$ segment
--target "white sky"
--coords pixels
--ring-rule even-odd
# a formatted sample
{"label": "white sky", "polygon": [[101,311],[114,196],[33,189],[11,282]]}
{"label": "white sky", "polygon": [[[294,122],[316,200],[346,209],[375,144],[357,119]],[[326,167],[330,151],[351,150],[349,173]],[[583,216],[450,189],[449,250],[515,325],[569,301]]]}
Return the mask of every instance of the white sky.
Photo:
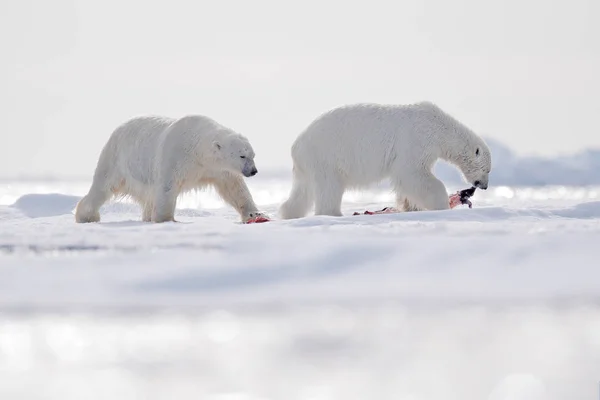
{"label": "white sky", "polygon": [[258,169],[290,165],[289,148],[298,133],[319,114],[338,105],[356,102],[405,103],[431,99],[481,134],[502,140],[520,154],[554,155],[600,145],[600,134],[597,121],[600,111],[600,0],[495,0],[323,1],[240,1],[57,0],[0,0],[0,105],[3,111],[0,121],[0,176],[51,174],[91,176],[99,153],[112,130],[127,118],[141,114],[182,115],[192,113],[204,114],[247,135],[256,149]]}

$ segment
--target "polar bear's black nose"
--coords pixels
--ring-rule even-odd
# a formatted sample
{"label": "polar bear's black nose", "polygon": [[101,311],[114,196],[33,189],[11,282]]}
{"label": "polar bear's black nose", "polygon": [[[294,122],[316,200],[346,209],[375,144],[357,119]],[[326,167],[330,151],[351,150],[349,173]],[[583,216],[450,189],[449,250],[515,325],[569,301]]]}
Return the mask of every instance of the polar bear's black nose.
{"label": "polar bear's black nose", "polygon": [[253,168],[251,171],[250,175],[252,176],[256,175],[258,171],[257,170],[256,168]]}
{"label": "polar bear's black nose", "polygon": [[473,183],[474,185],[474,186],[483,190],[487,190],[488,185],[486,184],[488,183],[483,183],[479,180],[477,180]]}

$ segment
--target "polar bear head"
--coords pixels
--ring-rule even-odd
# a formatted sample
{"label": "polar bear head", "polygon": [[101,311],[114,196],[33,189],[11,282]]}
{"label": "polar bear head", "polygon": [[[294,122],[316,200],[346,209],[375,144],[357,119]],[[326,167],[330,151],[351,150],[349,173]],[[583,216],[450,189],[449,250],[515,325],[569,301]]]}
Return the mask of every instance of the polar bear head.
{"label": "polar bear head", "polygon": [[255,153],[247,138],[242,135],[235,133],[231,133],[226,135],[221,135],[218,139],[213,142],[215,161],[219,167],[230,172],[236,173],[240,173],[246,177],[254,176],[258,172],[254,161]]}
{"label": "polar bear head", "polygon": [[490,172],[492,168],[491,151],[483,139],[464,125],[431,102],[421,102],[414,107],[423,111],[420,117],[430,122],[432,127],[431,132],[427,137],[431,144],[439,144],[440,157],[456,166],[461,170],[464,179],[474,186],[484,190],[488,188]]}
{"label": "polar bear head", "polygon": [[463,174],[466,181],[478,188],[485,190],[488,188],[489,176],[492,166],[490,149],[484,141],[474,134],[468,134],[466,139],[457,156],[457,163]]}

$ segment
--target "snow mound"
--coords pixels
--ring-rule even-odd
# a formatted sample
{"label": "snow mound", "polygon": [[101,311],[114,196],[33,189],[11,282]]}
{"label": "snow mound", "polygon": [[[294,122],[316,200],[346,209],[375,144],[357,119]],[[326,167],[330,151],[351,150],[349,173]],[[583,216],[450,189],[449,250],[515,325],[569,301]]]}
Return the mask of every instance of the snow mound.
{"label": "snow mound", "polygon": [[50,193],[46,194],[28,194],[21,196],[13,205],[9,206],[17,209],[27,216],[33,218],[57,216],[71,213],[75,207],[80,198],[81,197],[54,193]]}

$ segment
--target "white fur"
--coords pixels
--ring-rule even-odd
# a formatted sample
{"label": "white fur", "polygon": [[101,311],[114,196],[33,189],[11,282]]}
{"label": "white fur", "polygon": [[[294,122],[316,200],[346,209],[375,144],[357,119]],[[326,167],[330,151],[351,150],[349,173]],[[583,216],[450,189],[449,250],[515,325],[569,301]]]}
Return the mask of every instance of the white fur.
{"label": "white fur", "polygon": [[148,116],[134,118],[124,123],[114,131],[101,152],[89,192],[77,205],[75,216],[77,222],[96,222],[100,220],[99,208],[113,196],[129,196],[143,207],[142,220],[157,222],[174,221],[177,196],[184,192],[213,185],[223,200],[236,209],[244,222],[259,212],[242,176],[255,175],[254,151],[246,137],[204,116],[193,115],[177,119]]}
{"label": "white fur", "polygon": [[490,150],[481,138],[432,103],[424,102],[410,105],[392,105],[362,104],[343,106],[327,112],[316,119],[301,133],[292,146],[293,172],[293,185],[289,199],[281,205],[279,215],[285,219],[304,217],[314,203],[315,215],[341,216],[341,203],[344,192],[348,189],[363,189],[386,178],[390,179],[396,194],[397,207],[406,211],[423,210],[443,210],[449,208],[448,195],[444,184],[433,175],[432,168],[437,160],[441,159],[457,166],[467,181],[483,189],[487,188],[491,162]]}

